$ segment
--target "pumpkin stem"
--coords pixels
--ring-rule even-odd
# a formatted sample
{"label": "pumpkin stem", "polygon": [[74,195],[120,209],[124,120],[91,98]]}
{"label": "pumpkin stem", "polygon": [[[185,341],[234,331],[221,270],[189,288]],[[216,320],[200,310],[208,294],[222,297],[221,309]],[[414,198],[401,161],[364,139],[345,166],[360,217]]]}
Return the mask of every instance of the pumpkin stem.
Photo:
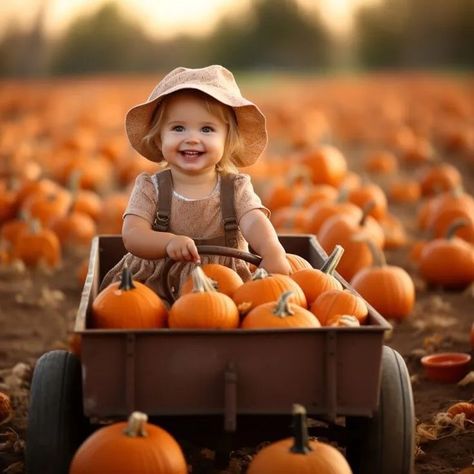
{"label": "pumpkin stem", "polygon": [[306,411],[303,405],[298,404],[294,404],[292,412],[293,416],[292,427],[294,439],[294,443],[290,450],[291,452],[299,454],[306,454],[313,450],[312,449],[309,444],[309,439],[307,426],[306,421]]}
{"label": "pumpkin stem", "polygon": [[360,226],[364,226],[368,216],[372,210],[375,206],[375,201],[371,200],[364,205],[362,209],[362,215],[360,220],[359,223]]}
{"label": "pumpkin stem", "polygon": [[332,275],[340,261],[344,252],[344,248],[340,244],[336,244],[332,252],[319,270],[327,274]]}
{"label": "pumpkin stem", "polygon": [[121,277],[121,281],[119,287],[120,290],[128,291],[136,288],[134,284],[133,283],[132,275],[127,265],[125,265],[122,271]]}
{"label": "pumpkin stem", "polygon": [[33,218],[29,220],[28,225],[29,230],[31,234],[35,235],[37,234],[41,231],[42,225],[40,220],[35,218]]}
{"label": "pumpkin stem", "polygon": [[201,293],[206,292],[215,292],[216,288],[213,284],[213,280],[212,280],[206,276],[200,265],[197,265],[191,273],[192,280],[193,286],[193,292]]}
{"label": "pumpkin stem", "polygon": [[72,213],[75,205],[80,187],[80,181],[82,173],[80,170],[74,170],[69,177],[69,181],[68,185],[71,195],[71,200],[68,211],[68,215]]}
{"label": "pumpkin stem", "polygon": [[282,293],[273,311],[274,315],[282,318],[293,315],[294,313],[295,312],[290,309],[288,300],[289,298],[293,293],[293,291],[287,291],[283,293]]}
{"label": "pumpkin stem", "polygon": [[380,267],[387,265],[385,255],[381,248],[378,247],[373,240],[374,239],[368,238],[364,233],[360,233],[353,236],[351,240],[358,242],[365,242],[369,248],[370,251],[373,258],[373,266]]}
{"label": "pumpkin stem", "polygon": [[348,201],[349,191],[349,189],[347,185],[342,185],[339,190],[336,200],[336,203],[343,203]]}
{"label": "pumpkin stem", "polygon": [[454,237],[458,229],[466,226],[469,225],[469,221],[465,218],[460,218],[453,220],[453,221],[449,226],[446,232],[446,234],[445,239],[449,240]]}
{"label": "pumpkin stem", "polygon": [[253,280],[251,281],[263,279],[268,277],[269,275],[267,271],[263,268],[257,268],[257,269],[253,274],[251,279]]}
{"label": "pumpkin stem", "polygon": [[144,413],[136,411],[129,416],[128,420],[128,424],[124,431],[124,435],[131,437],[145,437],[149,435],[145,429],[145,425],[148,420],[148,416]]}

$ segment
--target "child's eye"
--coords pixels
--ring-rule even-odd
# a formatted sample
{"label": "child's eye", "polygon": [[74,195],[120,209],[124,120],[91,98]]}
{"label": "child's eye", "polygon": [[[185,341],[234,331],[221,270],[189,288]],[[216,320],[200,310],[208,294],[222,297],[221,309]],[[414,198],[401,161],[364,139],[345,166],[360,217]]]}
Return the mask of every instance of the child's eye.
{"label": "child's eye", "polygon": [[206,126],[202,128],[202,131],[205,133],[209,133],[214,131],[214,129],[213,128],[209,126]]}
{"label": "child's eye", "polygon": [[184,131],[184,127],[180,125],[177,125],[172,128],[173,131],[181,132]]}

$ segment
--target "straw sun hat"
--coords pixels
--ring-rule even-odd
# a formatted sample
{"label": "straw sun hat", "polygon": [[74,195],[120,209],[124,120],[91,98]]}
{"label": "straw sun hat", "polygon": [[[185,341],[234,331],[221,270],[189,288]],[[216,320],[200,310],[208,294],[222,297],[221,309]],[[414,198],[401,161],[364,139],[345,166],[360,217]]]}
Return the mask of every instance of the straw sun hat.
{"label": "straw sun hat", "polygon": [[152,161],[158,162],[163,160],[163,155],[154,143],[147,145],[143,140],[144,136],[149,132],[156,109],[164,96],[183,89],[195,89],[203,92],[234,109],[240,134],[243,144],[243,150],[240,155],[233,157],[235,166],[248,166],[256,162],[266,146],[267,140],[265,117],[256,105],[242,97],[241,93],[231,72],[220,65],[212,65],[204,68],[194,69],[179,67],[173,70],[162,79],[154,89],[147,101],[134,107],[127,112],[125,123],[126,131],[131,145],[142,155]]}

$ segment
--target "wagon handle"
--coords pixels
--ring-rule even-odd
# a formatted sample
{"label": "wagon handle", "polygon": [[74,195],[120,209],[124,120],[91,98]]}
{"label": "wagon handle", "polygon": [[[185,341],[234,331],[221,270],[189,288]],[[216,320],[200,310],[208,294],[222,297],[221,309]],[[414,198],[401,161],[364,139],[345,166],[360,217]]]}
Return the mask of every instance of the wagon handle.
{"label": "wagon handle", "polygon": [[[200,255],[215,255],[236,258],[243,260],[256,266],[260,265],[262,258],[255,254],[233,248],[223,246],[211,245],[198,245],[197,250]],[[171,303],[175,301],[176,299],[169,287],[169,272],[177,261],[169,257],[165,257],[165,262],[162,268],[160,278],[161,286],[167,300]]]}

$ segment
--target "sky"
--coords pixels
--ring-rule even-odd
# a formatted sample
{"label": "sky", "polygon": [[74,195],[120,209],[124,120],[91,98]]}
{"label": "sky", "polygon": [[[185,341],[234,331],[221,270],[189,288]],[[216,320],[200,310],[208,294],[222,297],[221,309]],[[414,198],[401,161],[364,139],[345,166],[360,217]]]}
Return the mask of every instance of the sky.
{"label": "sky", "polygon": [[[117,0],[122,9],[140,21],[151,35],[155,37],[170,37],[180,33],[198,34],[205,34],[209,32],[222,16],[226,14],[239,15],[247,9],[252,0]],[[0,36],[10,23],[22,26],[30,25],[41,3],[46,3],[47,9],[45,24],[48,33],[56,35],[62,32],[76,15],[92,11],[108,0],[0,0]],[[351,24],[351,12],[359,5],[376,2],[378,0],[295,0],[302,6],[310,11],[319,7],[323,18],[336,33],[343,33],[349,29]]]}

